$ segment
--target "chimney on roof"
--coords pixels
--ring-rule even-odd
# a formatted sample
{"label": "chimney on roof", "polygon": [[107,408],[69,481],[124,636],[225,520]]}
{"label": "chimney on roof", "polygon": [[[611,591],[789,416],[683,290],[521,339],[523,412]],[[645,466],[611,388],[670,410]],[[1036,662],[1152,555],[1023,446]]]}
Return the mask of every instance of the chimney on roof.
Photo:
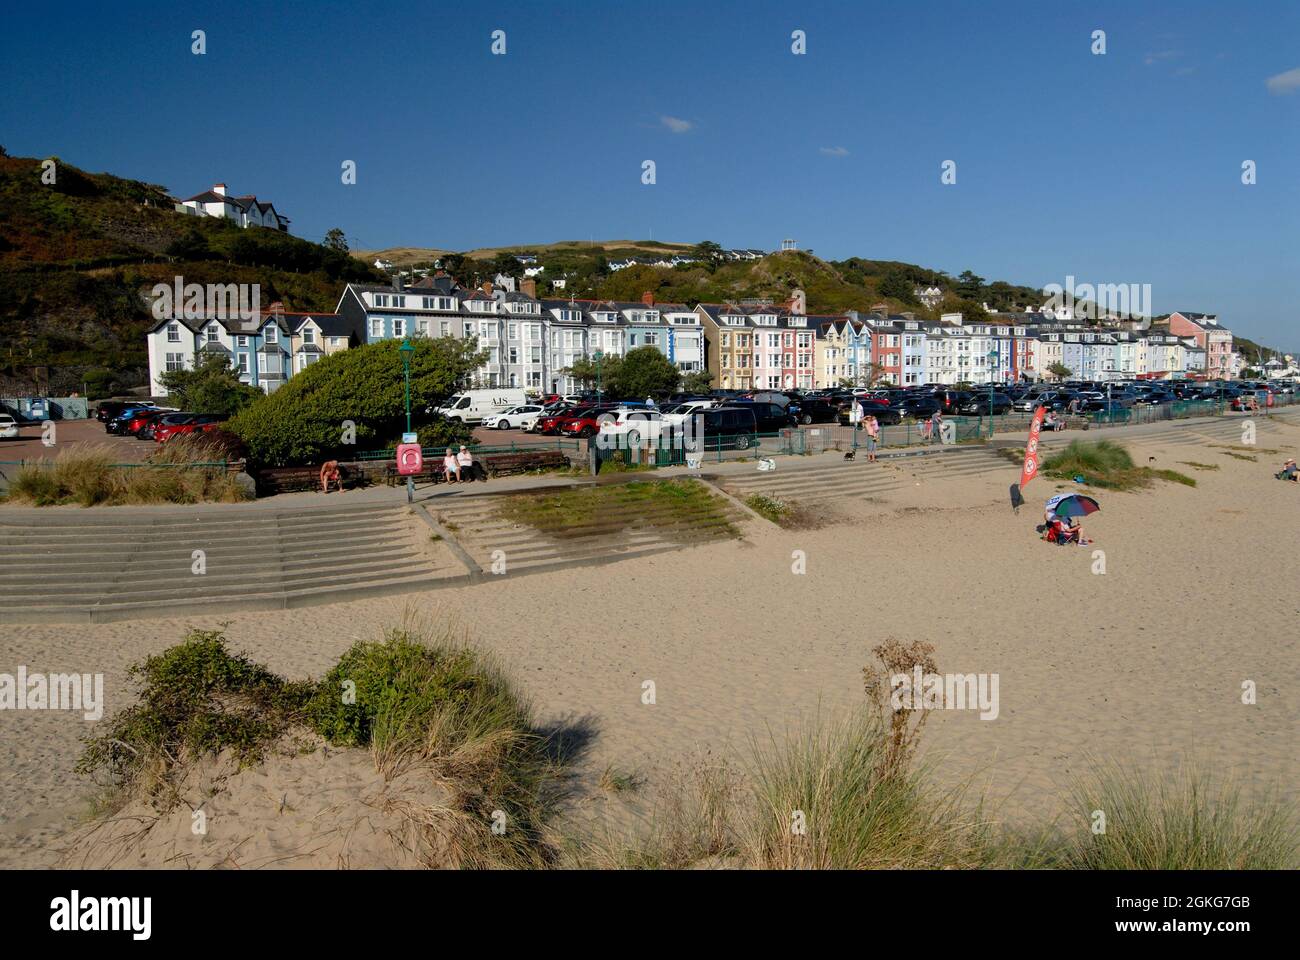
{"label": "chimney on roof", "polygon": [[226,184],[222,183],[218,183],[213,186],[213,192],[225,197],[227,189]]}
{"label": "chimney on roof", "polygon": [[529,277],[523,279],[519,282],[520,292],[532,298],[536,298],[536,282],[534,278]]}
{"label": "chimney on roof", "polygon": [[655,303],[653,292],[647,291],[641,295],[641,301],[644,305],[651,306]]}
{"label": "chimney on roof", "polygon": [[392,289],[395,291],[400,292],[404,291],[404,282],[400,272],[401,271],[393,273],[392,278]]}

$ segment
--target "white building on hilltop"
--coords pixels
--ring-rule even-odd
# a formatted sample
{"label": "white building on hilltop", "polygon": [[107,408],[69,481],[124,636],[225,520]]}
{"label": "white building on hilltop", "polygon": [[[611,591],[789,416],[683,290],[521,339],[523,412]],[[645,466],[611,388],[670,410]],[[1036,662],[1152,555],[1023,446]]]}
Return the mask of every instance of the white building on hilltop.
{"label": "white building on hilltop", "polygon": [[288,232],[290,220],[280,215],[270,202],[259,201],[256,196],[250,195],[237,197],[228,195],[226,184],[218,183],[209,190],[194,196],[177,204],[176,211],[197,216],[225,217],[234,221],[241,227],[258,226]]}

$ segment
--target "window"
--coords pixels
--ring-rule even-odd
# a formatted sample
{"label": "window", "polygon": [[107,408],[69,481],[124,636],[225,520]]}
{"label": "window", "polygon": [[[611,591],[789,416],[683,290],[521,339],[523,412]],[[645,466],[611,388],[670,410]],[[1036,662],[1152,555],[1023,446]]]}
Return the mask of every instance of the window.
{"label": "window", "polygon": [[634,333],[629,333],[628,338],[629,348],[635,348],[637,345],[637,341],[638,335]]}
{"label": "window", "polygon": [[422,297],[422,308],[426,310],[434,309],[435,298],[431,297]]}
{"label": "window", "polygon": [[450,336],[451,330],[449,321],[444,320],[440,322],[440,335],[444,337]]}
{"label": "window", "polygon": [[311,327],[304,327],[301,331],[302,340],[304,344],[315,344],[315,330]]}
{"label": "window", "polygon": [[178,343],[180,342],[180,331],[179,324],[175,323],[172,323],[167,326],[167,342]]}
{"label": "window", "polygon": [[730,334],[726,332],[720,332],[720,345],[725,347],[730,345]]}
{"label": "window", "polygon": [[383,335],[383,318],[373,317],[370,320],[370,338],[381,338]]}
{"label": "window", "polygon": [[387,307],[389,304],[389,296],[387,295],[376,294],[373,298],[375,307]]}
{"label": "window", "polygon": [[392,306],[399,308],[405,308],[406,304],[406,297],[402,296],[392,296]]}
{"label": "window", "polygon": [[463,324],[463,334],[465,338],[472,338],[474,335],[474,324],[470,321],[465,321]]}
{"label": "window", "polygon": [[184,355],[181,353],[167,353],[165,356],[165,367],[168,372],[180,371],[184,369]]}
{"label": "window", "polygon": [[657,332],[647,332],[645,335],[645,341],[646,345],[657,345],[659,338]]}
{"label": "window", "polygon": [[237,346],[244,347],[248,346],[248,336],[238,336],[236,339]]}
{"label": "window", "polygon": [[406,331],[404,318],[392,318],[393,337],[404,337]]}
{"label": "window", "polygon": [[508,348],[508,363],[513,364],[518,364],[518,348],[512,346]]}
{"label": "window", "polygon": [[508,339],[513,340],[518,340],[518,323],[510,322],[507,327]]}
{"label": "window", "polygon": [[237,366],[238,370],[241,375],[247,375],[249,371],[249,361],[248,354],[242,353],[237,356]]}
{"label": "window", "polygon": [[217,325],[213,324],[206,328],[206,339],[208,343],[215,343],[219,342],[219,333]]}
{"label": "window", "polygon": [[427,337],[429,332],[429,320],[424,318],[416,319],[416,333],[418,336]]}
{"label": "window", "polygon": [[278,343],[278,329],[273,323],[264,328],[264,333],[265,343],[272,344]]}

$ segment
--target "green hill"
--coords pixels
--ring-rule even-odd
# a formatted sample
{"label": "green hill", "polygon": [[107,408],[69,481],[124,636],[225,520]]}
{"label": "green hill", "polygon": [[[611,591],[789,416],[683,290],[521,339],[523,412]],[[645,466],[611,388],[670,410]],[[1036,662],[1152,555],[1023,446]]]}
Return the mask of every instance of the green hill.
{"label": "green hill", "polygon": [[187,283],[260,283],[262,304],[281,299],[287,310],[332,310],[344,281],[383,279],[371,269],[340,251],[264,228],[242,229],[223,219],[193,217],[177,212],[163,187],[79,169],[55,158],[55,183],[42,183],[43,160],[5,156],[0,150],[0,396],[47,391],[55,396],[88,389],[92,397],[119,392],[147,382],[146,330],[154,323],[139,293],[181,275]]}

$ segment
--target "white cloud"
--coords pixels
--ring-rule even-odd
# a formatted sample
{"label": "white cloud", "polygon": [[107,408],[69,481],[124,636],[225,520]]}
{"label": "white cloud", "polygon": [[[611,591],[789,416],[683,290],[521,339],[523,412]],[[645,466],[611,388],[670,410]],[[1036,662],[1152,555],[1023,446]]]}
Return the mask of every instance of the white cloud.
{"label": "white cloud", "polygon": [[1266,85],[1270,93],[1277,95],[1290,94],[1300,88],[1300,67],[1278,74],[1267,79]]}
{"label": "white cloud", "polygon": [[1145,65],[1150,66],[1160,62],[1175,59],[1182,55],[1182,51],[1174,50],[1163,50],[1165,51],[1149,52],[1144,57],[1144,61]]}
{"label": "white cloud", "polygon": [[693,127],[693,123],[683,119],[667,115],[663,115],[659,118],[663,125],[675,134],[681,134],[690,131]]}
{"label": "white cloud", "polygon": [[820,153],[827,156],[838,157],[844,157],[849,155],[850,151],[840,145],[833,147],[822,147],[818,149]]}

